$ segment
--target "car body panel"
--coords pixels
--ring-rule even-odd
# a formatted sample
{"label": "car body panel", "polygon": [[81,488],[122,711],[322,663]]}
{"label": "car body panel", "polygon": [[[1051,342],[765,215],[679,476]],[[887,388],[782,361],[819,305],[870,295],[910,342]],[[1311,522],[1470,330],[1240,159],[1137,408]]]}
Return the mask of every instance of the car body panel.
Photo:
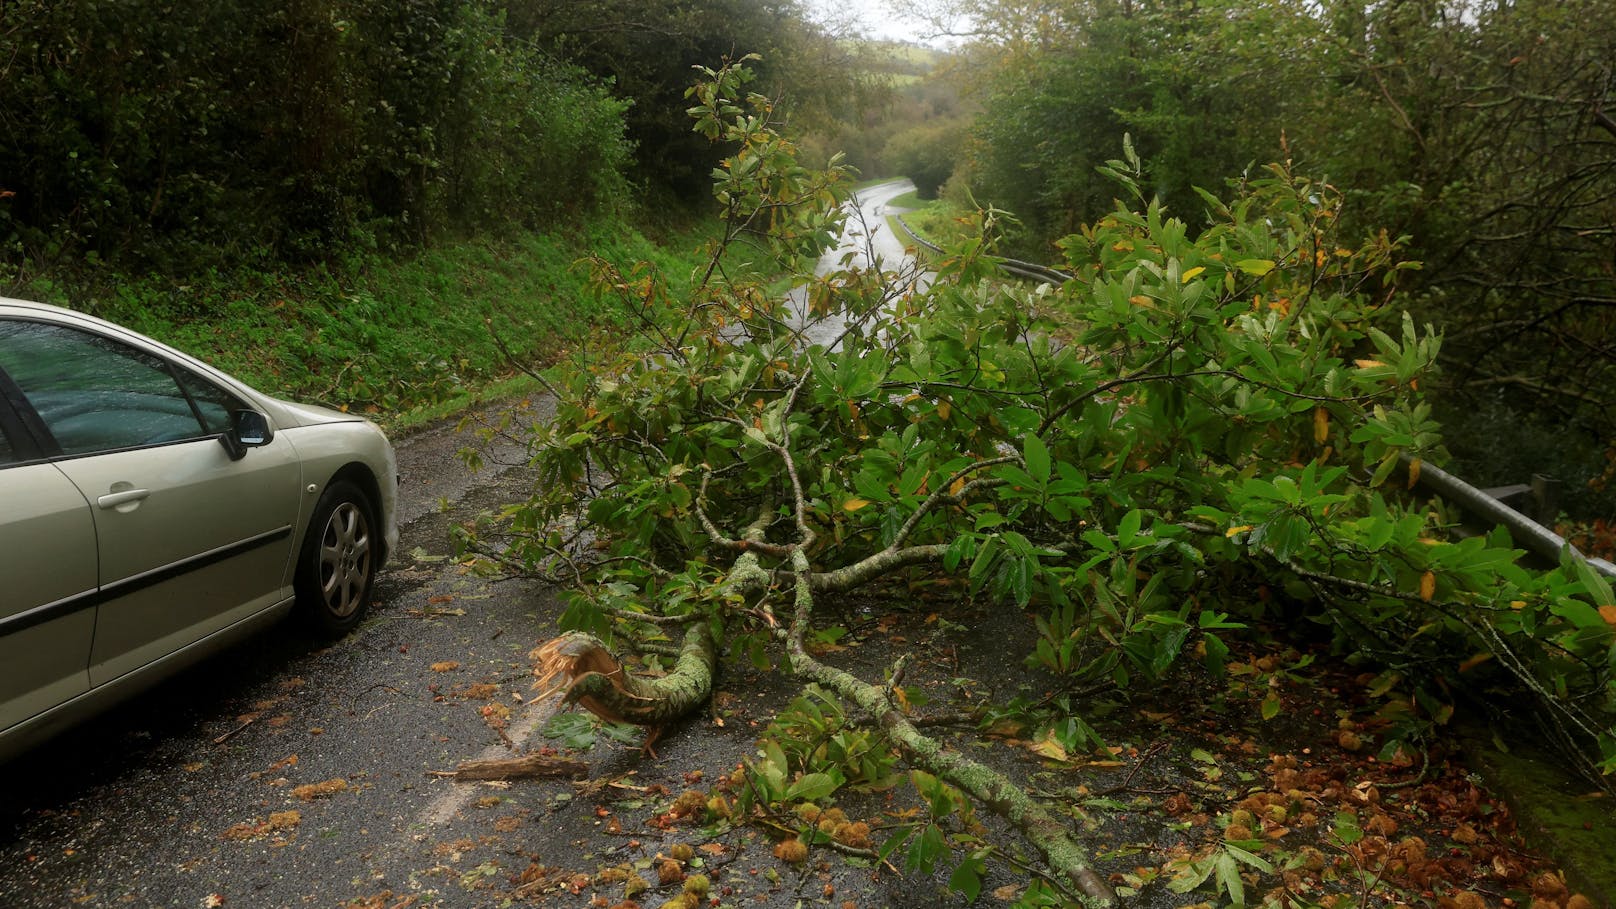
{"label": "car body panel", "polygon": [[[216,439],[207,438],[154,447],[59,461],[57,465],[91,504],[99,550],[99,581],[102,591],[90,669],[93,685],[107,681],[285,599],[300,492],[301,472],[292,443],[277,439],[234,462]],[[121,499],[118,494],[145,491],[141,498]]]}
{"label": "car body panel", "polygon": [[85,692],[89,687],[87,667],[95,625],[97,585],[95,532],[89,506],[71,482],[49,463],[12,467],[5,485],[4,520],[0,522],[0,664],[0,726],[6,728]]}
{"label": "car body panel", "polygon": [[[397,464],[391,445],[375,426],[359,416],[267,396],[201,361],[112,323],[59,307],[0,298],[0,325],[21,320],[70,327],[109,339],[178,367],[186,390],[193,387],[185,371],[265,416],[271,431],[267,443],[232,451],[214,434],[106,450],[57,444],[31,397],[0,387],[0,426],[32,436],[21,452],[0,457],[0,759],[285,615],[293,606],[297,559],[321,493],[337,479],[354,481],[372,497],[382,548],[375,563],[381,565],[397,547]],[[52,410],[55,425],[79,430],[76,414]]]}

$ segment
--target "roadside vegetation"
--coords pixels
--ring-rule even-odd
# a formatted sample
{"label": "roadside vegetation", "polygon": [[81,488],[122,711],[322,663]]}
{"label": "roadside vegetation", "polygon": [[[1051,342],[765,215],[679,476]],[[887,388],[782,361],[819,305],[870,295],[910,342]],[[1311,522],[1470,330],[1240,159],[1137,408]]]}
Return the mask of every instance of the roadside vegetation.
{"label": "roadside vegetation", "polygon": [[[949,111],[932,110],[926,123],[963,122],[959,140],[919,142],[904,161],[918,184],[967,209],[989,205],[1014,213],[1003,235],[1007,255],[1058,265],[1057,242],[1108,211],[1116,190],[1099,168],[1129,135],[1144,164],[1143,187],[1194,229],[1216,217],[1196,193],[1261,177],[1264,163],[1281,160],[1340,188],[1347,198],[1341,216],[1353,231],[1386,231],[1422,269],[1402,277],[1400,305],[1444,332],[1441,375],[1432,378],[1433,406],[1449,430],[1448,465],[1480,486],[1525,482],[1533,472],[1556,475],[1570,491],[1562,505],[1583,522],[1616,517],[1609,481],[1616,454],[1616,347],[1616,233],[1615,25],[1597,0],[1515,2],[1212,0],[1208,2],[1061,2],[1033,5],[995,0],[946,0],[912,5],[970,33],[970,41],[934,70],[934,80],[954,87],[958,100]],[[934,129],[906,119],[896,130]]]}
{"label": "roadside vegetation", "polygon": [[[0,8],[0,293],[67,305],[124,322],[204,357],[268,390],[372,413],[384,421],[511,373],[509,354],[541,361],[611,321],[596,310],[572,263],[596,253],[620,262],[690,255],[706,226],[704,182],[725,150],[691,132],[682,110],[693,67],[745,48],[770,51],[759,73],[777,89],[792,84],[793,112],[805,125],[858,109],[884,90],[861,77],[855,48],[843,48],[787,2],[575,4],[320,0],[292,5],[253,1],[197,12],[160,0],[113,4],[26,2]],[[662,259],[677,288],[690,269]]]}

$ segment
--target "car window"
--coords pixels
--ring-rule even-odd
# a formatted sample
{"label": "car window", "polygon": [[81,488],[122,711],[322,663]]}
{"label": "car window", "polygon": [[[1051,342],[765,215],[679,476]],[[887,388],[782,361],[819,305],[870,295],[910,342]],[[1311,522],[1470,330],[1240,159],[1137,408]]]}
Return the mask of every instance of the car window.
{"label": "car window", "polygon": [[236,407],[229,395],[197,377],[172,368],[165,361],[116,340],[69,327],[30,321],[0,321],[0,367],[10,375],[65,454],[82,454],[151,445],[217,434],[229,425],[229,412]]}
{"label": "car window", "polygon": [[175,370],[184,389],[191,397],[198,415],[209,434],[216,434],[231,429],[233,412],[246,406],[233,396],[181,367],[175,366]]}
{"label": "car window", "polygon": [[11,463],[16,460],[16,455],[15,450],[8,436],[4,425],[0,425],[0,465]]}

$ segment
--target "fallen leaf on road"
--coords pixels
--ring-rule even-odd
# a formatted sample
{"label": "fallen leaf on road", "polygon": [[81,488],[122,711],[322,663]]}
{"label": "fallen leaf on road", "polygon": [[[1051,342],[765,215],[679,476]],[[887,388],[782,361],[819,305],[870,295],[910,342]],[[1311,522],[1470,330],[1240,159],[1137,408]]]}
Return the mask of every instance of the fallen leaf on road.
{"label": "fallen leaf on road", "polygon": [[323,782],[303,785],[293,789],[293,795],[305,801],[311,801],[318,798],[325,798],[346,790],[348,786],[346,780],[339,778],[335,778]]}

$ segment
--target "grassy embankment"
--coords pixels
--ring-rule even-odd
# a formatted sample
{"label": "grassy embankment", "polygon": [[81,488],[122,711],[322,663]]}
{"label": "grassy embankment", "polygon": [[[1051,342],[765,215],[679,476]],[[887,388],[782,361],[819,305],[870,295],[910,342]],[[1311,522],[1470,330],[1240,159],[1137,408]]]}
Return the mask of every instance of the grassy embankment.
{"label": "grassy embankment", "polygon": [[585,339],[590,331],[620,323],[626,315],[595,299],[580,259],[595,254],[626,268],[641,260],[656,264],[675,291],[690,278],[703,243],[717,232],[714,222],[682,225],[655,236],[613,218],[578,227],[496,240],[482,239],[435,246],[401,259],[371,253],[308,269],[215,271],[180,282],[167,276],[96,276],[90,281],[40,281],[15,293],[114,320],[198,356],[268,393],[365,413],[393,430],[402,429],[477,401],[522,391],[531,380],[521,377],[500,350],[494,334],[523,362],[542,366]]}
{"label": "grassy embankment", "polygon": [[[942,199],[930,200],[922,199],[915,191],[893,198],[887,208],[898,210],[911,230],[929,242],[945,247],[964,239],[972,228],[972,220],[967,212]],[[888,215],[888,226],[902,239],[909,235],[896,222],[896,216]],[[922,247],[916,252],[923,258],[930,253]]]}

